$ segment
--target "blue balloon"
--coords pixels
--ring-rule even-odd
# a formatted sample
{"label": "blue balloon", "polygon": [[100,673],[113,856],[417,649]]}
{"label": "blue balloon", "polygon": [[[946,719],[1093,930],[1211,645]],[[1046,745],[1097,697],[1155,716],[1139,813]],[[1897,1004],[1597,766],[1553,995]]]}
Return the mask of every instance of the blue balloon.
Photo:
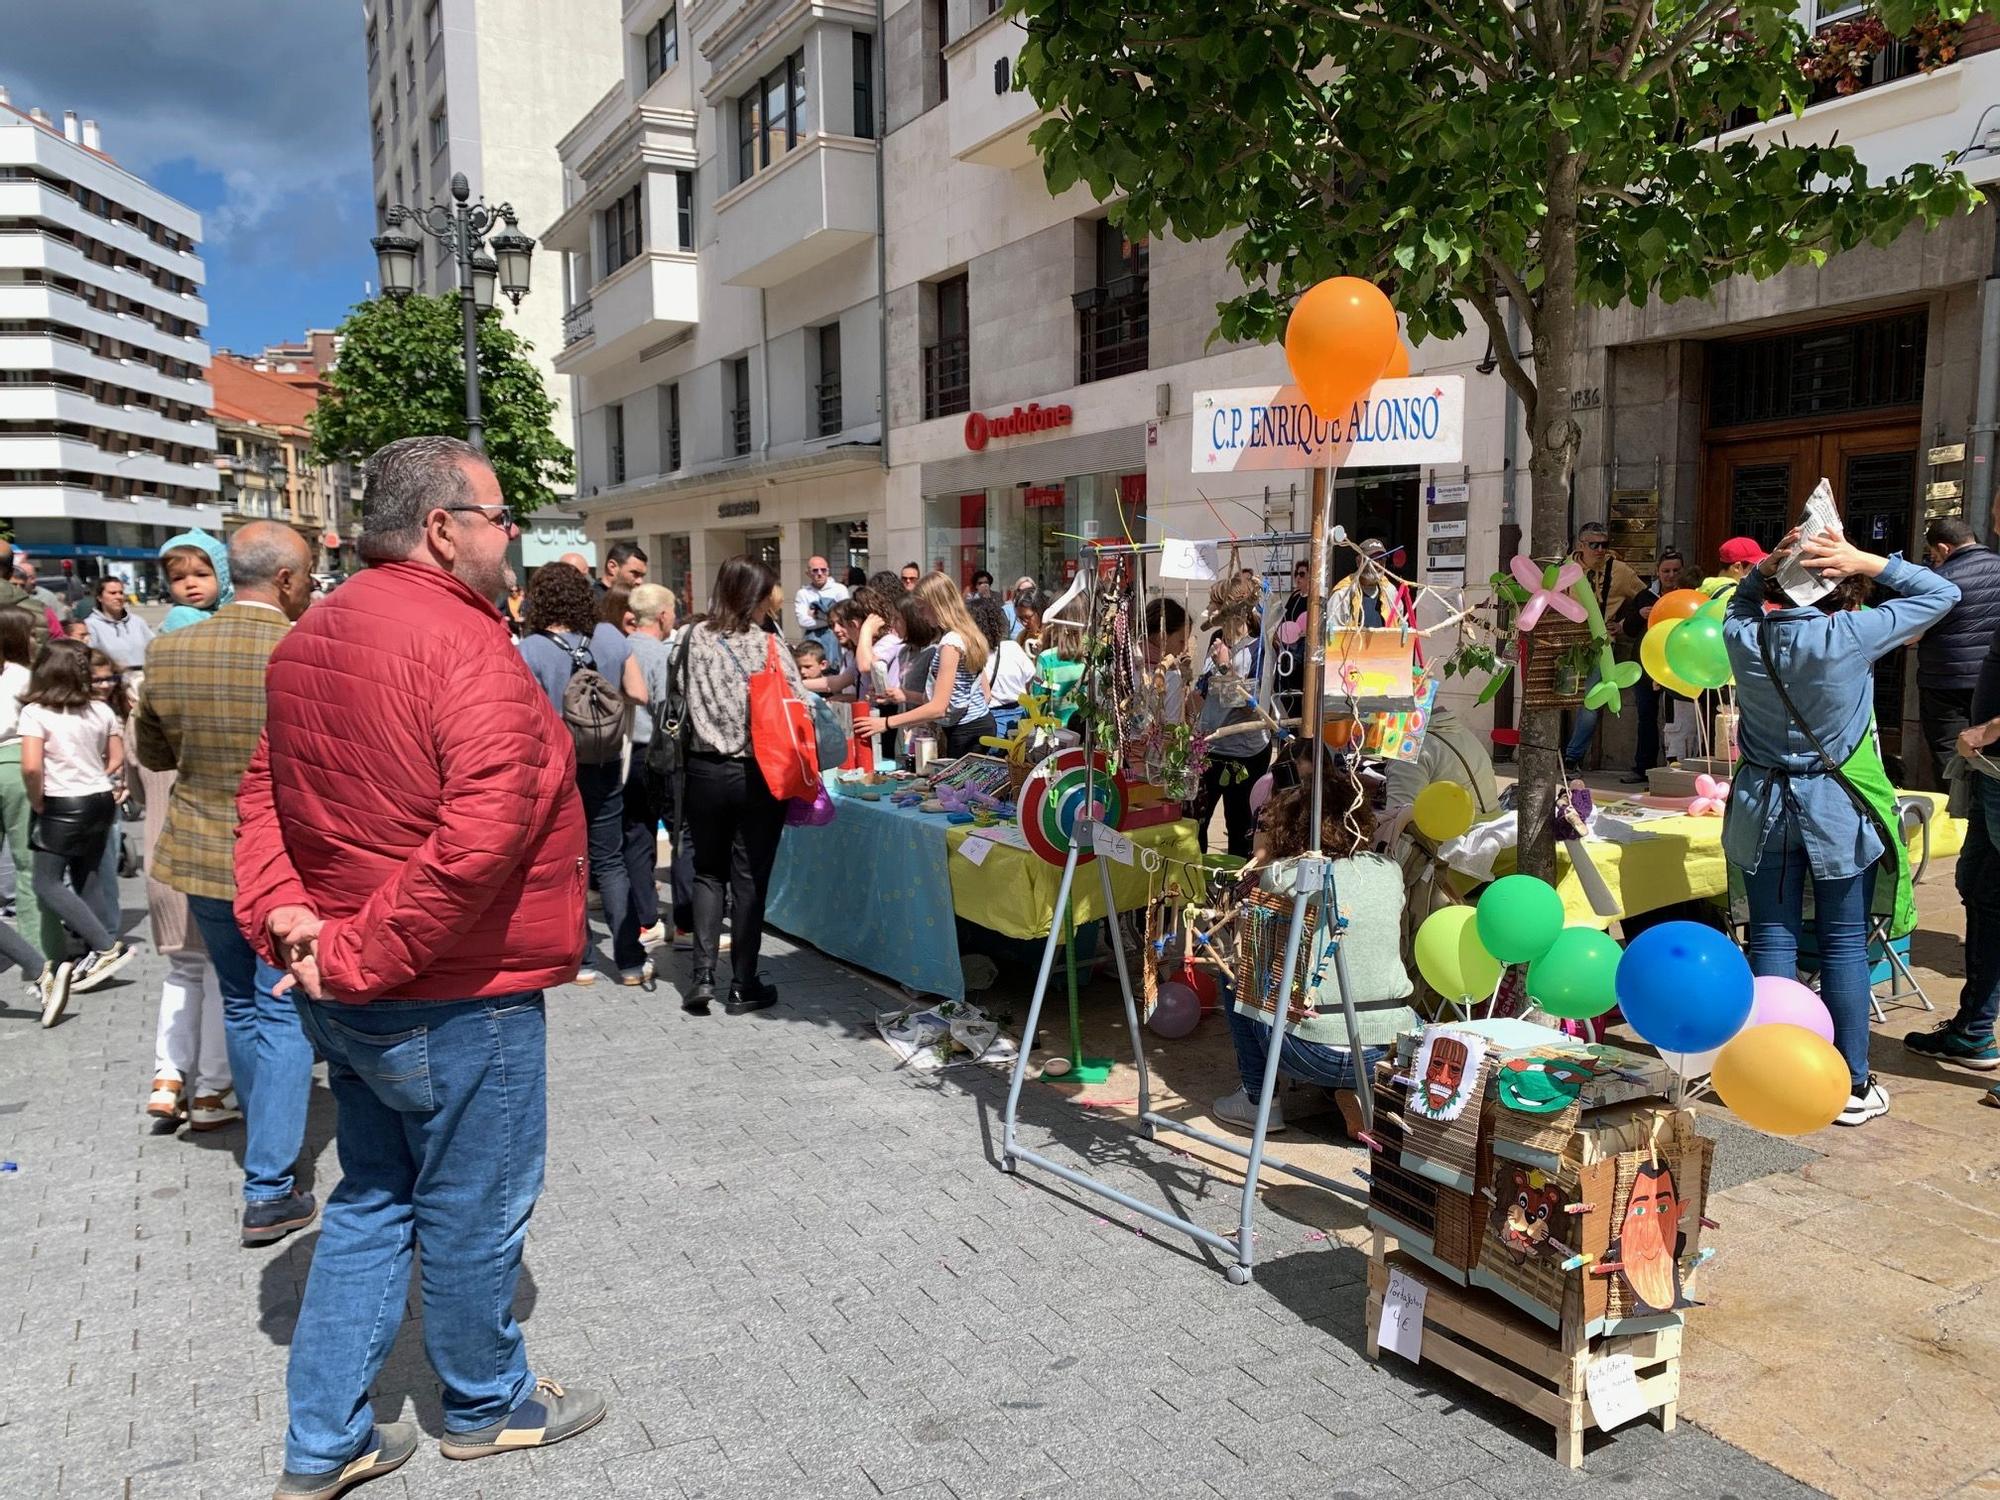
{"label": "blue balloon", "polygon": [[1666,922],[1646,930],[1628,944],[1616,972],[1616,992],[1625,1018],[1640,1037],[1663,1051],[1692,1054],[1722,1047],[1748,1022],[1754,999],[1754,980],[1745,957],[1723,932],[1695,922]]}

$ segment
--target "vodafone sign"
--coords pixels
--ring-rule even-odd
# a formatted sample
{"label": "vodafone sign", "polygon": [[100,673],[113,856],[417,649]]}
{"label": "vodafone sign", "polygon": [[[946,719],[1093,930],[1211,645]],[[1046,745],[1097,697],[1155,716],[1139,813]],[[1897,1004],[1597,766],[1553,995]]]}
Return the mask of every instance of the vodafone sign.
{"label": "vodafone sign", "polygon": [[1016,406],[1007,414],[992,416],[978,412],[969,413],[965,419],[964,440],[967,449],[976,452],[984,450],[991,439],[1021,436],[1070,426],[1073,421],[1073,409],[1067,405],[1044,406],[1031,402],[1026,407]]}

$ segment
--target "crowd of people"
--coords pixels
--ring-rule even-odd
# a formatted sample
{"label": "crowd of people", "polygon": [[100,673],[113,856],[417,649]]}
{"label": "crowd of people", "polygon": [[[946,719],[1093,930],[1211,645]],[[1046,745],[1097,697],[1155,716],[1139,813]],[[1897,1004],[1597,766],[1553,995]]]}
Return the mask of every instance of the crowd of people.
{"label": "crowd of people", "polygon": [[[138,839],[154,947],[166,958],[146,1114],[162,1131],[244,1124],[242,1243],[259,1246],[322,1223],[292,1347],[281,1496],[329,1496],[401,1465],[418,1442],[413,1424],[376,1421],[368,1396],[395,1336],[421,1225],[426,1349],[443,1388],[446,1456],[470,1459],[563,1440],[603,1418],[605,1398],[535,1371],[511,1307],[546,1154],[545,990],[572,981],[654,987],[663,949],[686,953],[681,1009],[752,1016],[779,999],[761,967],[765,905],[789,809],[764,774],[754,682],[844,705],[852,737],[889,756],[916,740],[954,758],[1004,734],[1030,697],[1061,723],[1076,714],[1085,638],[1028,576],[1000,597],[983,570],[966,583],[916,563],[866,576],[814,556],[796,589],[751,555],[723,562],[699,610],[652,577],[644,549],[621,541],[594,567],[573,553],[519,581],[507,568],[517,523],[486,460],[454,438],[392,442],[366,465],[361,572],[315,603],[308,545],[288,526],[251,522],[222,542],[190,532],[160,549],[173,606],[156,630],[136,614],[119,579],[45,599],[0,540],[0,842],[16,868],[0,963],[21,969],[45,1027],[131,963],[115,900],[124,839]],[[1911,1050],[1978,1068],[2000,1068],[2000,762],[2000,561],[1955,520],[1930,526],[1928,568],[1818,537],[1801,554],[1817,573],[1869,582],[1802,605],[1783,595],[1775,557],[1745,537],[1726,542],[1704,590],[1730,594],[1725,630],[1741,711],[1741,764],[1724,846],[1745,883],[1754,972],[1793,975],[1810,918],[1822,988],[1854,1091],[1844,1124],[1878,1118],[1889,1100],[1868,1068],[1868,945],[1881,874],[1902,849],[1873,725],[1874,663],[1917,640],[1926,742],[1936,763],[1972,770],[1972,827],[1958,877],[1968,910],[1967,985],[1957,1015],[1906,1040]],[[1328,759],[1313,829],[1312,756],[1281,727],[1301,707],[1309,571],[1299,564],[1283,603],[1255,572],[1216,588],[1198,620],[1179,599],[1154,597],[1142,623],[1165,719],[1189,726],[1207,750],[1188,813],[1247,863],[1242,887],[1283,899],[1296,856],[1315,843],[1340,863],[1361,1057],[1338,1010],[1287,1031],[1277,1066],[1334,1090],[1355,1130],[1354,1089],[1414,1017],[1401,962],[1402,872],[1383,856],[1425,785],[1457,781],[1482,819],[1501,806],[1487,743],[1445,707],[1432,712],[1422,753],[1369,781]],[[1643,580],[1586,524],[1573,554],[1628,651],[1662,597],[1688,582],[1687,559],[1665,551]],[[1414,622],[1390,549],[1371,539],[1327,596],[1329,628],[1392,628]],[[314,1059],[327,1064],[343,1176],[323,1206],[298,1180]],[[1229,1015],[1242,1088],[1214,1106],[1223,1120],[1248,1126],[1271,1054],[1271,1016]],[[1667,695],[1641,683],[1638,752],[1628,780],[1643,778],[1677,725]],[[1600,724],[1579,712],[1565,759],[1588,755]],[[591,905],[601,908],[609,955],[592,953]]]}

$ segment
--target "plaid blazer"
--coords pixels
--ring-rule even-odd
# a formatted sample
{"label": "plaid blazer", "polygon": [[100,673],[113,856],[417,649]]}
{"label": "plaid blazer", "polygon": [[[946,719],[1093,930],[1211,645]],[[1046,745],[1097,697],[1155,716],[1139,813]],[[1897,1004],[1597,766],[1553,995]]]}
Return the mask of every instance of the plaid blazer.
{"label": "plaid blazer", "polygon": [[233,901],[237,788],[260,738],[266,718],[265,674],[269,656],[291,626],[278,609],[245,602],[224,605],[211,620],[156,637],[148,649],[141,701],[133,720],[136,755],[147,770],[177,770],[165,824],[154,853],[153,877],[187,894]]}

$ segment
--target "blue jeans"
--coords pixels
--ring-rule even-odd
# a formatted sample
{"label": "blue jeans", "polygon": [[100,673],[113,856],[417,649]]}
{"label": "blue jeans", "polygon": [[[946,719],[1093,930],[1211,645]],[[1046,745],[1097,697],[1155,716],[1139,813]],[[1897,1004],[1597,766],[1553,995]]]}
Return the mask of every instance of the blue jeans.
{"label": "blue jeans", "polygon": [[[1577,764],[1589,750],[1596,734],[1600,718],[1600,711],[1594,708],[1579,707],[1576,712],[1571,735],[1564,748],[1563,757],[1566,764]],[[1600,674],[1593,669],[1585,686],[1586,693],[1600,682]]]}
{"label": "blue jeans", "polygon": [[250,1203],[283,1200],[294,1191],[294,1173],[303,1145],[314,1058],[291,999],[271,994],[282,974],[258,957],[237,927],[231,901],[190,894],[189,910],[215,969],[223,999],[226,1048],[245,1124],[245,1199]]}
{"label": "blue jeans", "polygon": [[618,761],[597,765],[578,765],[576,780],[587,822],[587,840],[591,880],[602,897],[604,919],[612,937],[614,965],[622,972],[636,971],[644,964],[645,952],[639,941],[640,928],[638,898],[628,857],[624,807],[624,779]]}
{"label": "blue jeans", "polygon": [[1869,894],[1874,868],[1843,879],[1827,880],[1814,877],[1796,825],[1788,816],[1774,832],[1762,852],[1757,870],[1744,876],[1749,913],[1746,947],[1752,972],[1757,976],[1797,977],[1799,943],[1804,930],[1803,903],[1807,882],[1811,882],[1821,995],[1834,1025],[1836,1046],[1846,1061],[1855,1093],[1863,1091],[1869,1072],[1870,967],[1868,958]]}
{"label": "blue jeans", "polygon": [[298,999],[306,1030],[325,1059],[338,1110],[336,1137],[343,1177],[328,1197],[291,1347],[285,1468],[296,1473],[320,1473],[341,1468],[368,1445],[374,1420],[369,1394],[398,1333],[406,1305],[414,1242],[421,1240],[422,1325],[426,1354],[440,1381],[446,1430],[461,1433],[499,1421],[535,1388],[513,1307],[527,1226],[543,1183],[546,1149],[546,1022],[541,992],[494,999],[438,1002],[377,1001],[360,1007]]}
{"label": "blue jeans", "polygon": [[1957,865],[1956,882],[1966,913],[1965,982],[1952,1029],[1964,1036],[1985,1041],[1994,1035],[1996,1017],[2000,1017],[2000,781],[1975,773],[1970,780],[1974,803],[1969,816],[1967,837]]}
{"label": "blue jeans", "polygon": [[[1288,1028],[1280,1056],[1280,1074],[1329,1089],[1359,1091],[1350,1049],[1302,1039]],[[1270,1024],[1243,1014],[1230,1005],[1226,1012],[1245,1095],[1254,1100],[1260,1095],[1269,1054]],[[1370,1073],[1387,1051],[1383,1047],[1363,1047],[1364,1068]]]}

